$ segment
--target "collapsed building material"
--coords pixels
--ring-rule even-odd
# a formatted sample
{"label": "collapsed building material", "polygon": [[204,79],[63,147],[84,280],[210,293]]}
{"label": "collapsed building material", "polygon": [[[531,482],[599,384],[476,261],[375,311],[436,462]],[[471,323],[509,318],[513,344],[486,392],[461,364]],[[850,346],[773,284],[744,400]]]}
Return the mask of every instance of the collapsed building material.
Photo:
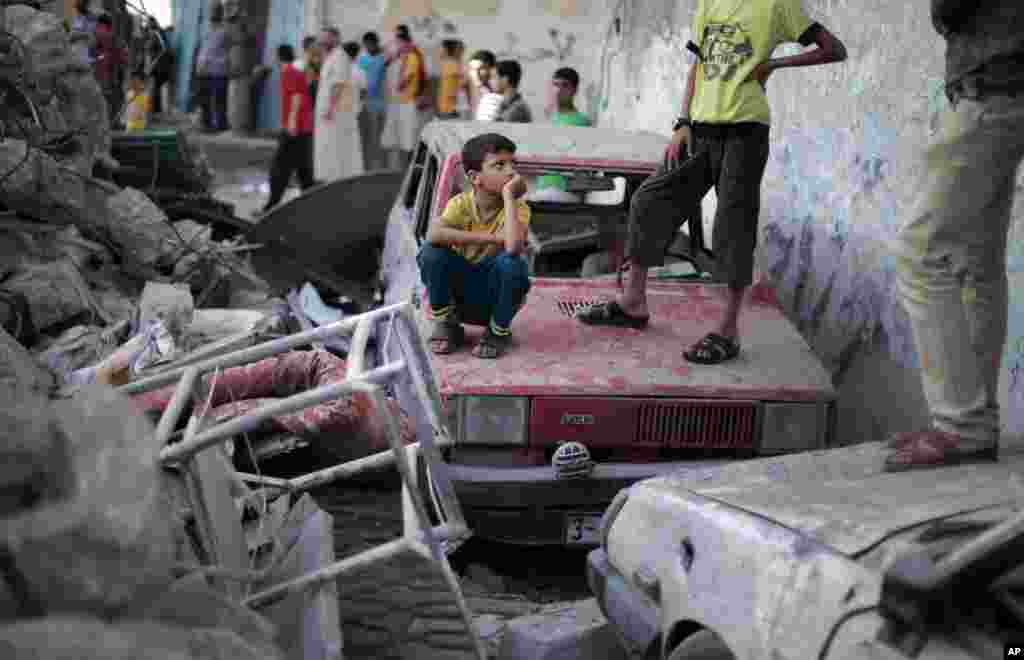
{"label": "collapsed building material", "polygon": [[56,384],[56,378],[42,366],[36,362],[24,347],[0,326],[0,386],[15,386],[26,391],[45,393],[52,391]]}
{"label": "collapsed building material", "polygon": [[[296,591],[277,602],[262,608],[260,613],[278,626],[277,642],[289,657],[298,660],[340,660],[342,656],[342,641],[338,603],[338,591],[336,582],[328,582],[319,589]],[[309,574],[334,561],[333,518],[322,510],[308,494],[303,494],[287,514],[276,534],[274,564],[266,579],[253,586],[258,591]]]}
{"label": "collapsed building material", "polygon": [[207,627],[194,628],[149,622],[124,622],[112,624],[93,618],[66,616],[57,616],[18,622],[0,628],[0,636],[4,641],[4,648],[11,653],[9,657],[27,660],[56,660],[73,657],[79,660],[136,660],[140,658],[158,658],[165,660],[277,660],[283,657],[272,646],[254,644],[231,631]]}
{"label": "collapsed building material", "polygon": [[107,388],[89,388],[73,399],[51,403],[17,388],[6,393],[14,404],[0,409],[0,455],[0,463],[5,471],[16,464],[33,478],[10,484],[3,490],[11,506],[0,520],[0,538],[9,555],[7,562],[16,567],[23,587],[21,594],[3,593],[0,597],[9,600],[2,609],[38,613],[53,611],[86,612],[98,616],[113,616],[151,590],[165,590],[173,579],[173,544],[168,515],[161,514],[157,468],[157,447],[142,440],[152,437],[153,427],[122,397]]}
{"label": "collapsed building material", "polygon": [[[109,157],[110,141],[109,119],[106,102],[89,62],[73,58],[69,36],[60,18],[50,13],[38,11],[24,4],[12,4],[5,7],[5,29],[18,37],[20,61],[14,65],[20,69],[21,79],[33,81],[19,90],[29,98],[12,98],[5,100],[5,105],[16,107],[31,102],[32,108],[25,108],[25,126],[31,129],[34,143],[46,145],[63,140],[71,141],[74,146],[64,163],[82,176],[90,174],[98,157]],[[18,80],[9,73],[4,78]]]}
{"label": "collapsed building material", "polygon": [[188,287],[175,284],[169,284],[149,281],[145,283],[139,303],[139,326],[143,328],[157,322],[162,322],[177,344],[182,344],[187,328],[191,325],[195,311],[194,301]]}
{"label": "collapsed building material", "polygon": [[4,290],[23,295],[29,304],[34,325],[42,333],[65,324],[70,320],[92,320],[97,319],[108,322],[113,320],[94,299],[87,284],[74,264],[66,260],[23,265],[15,274],[4,280],[1,286]]}
{"label": "collapsed building material", "polygon": [[[293,351],[246,365],[231,368],[203,376],[204,384],[209,389],[210,417],[219,421],[241,416],[266,404],[269,399],[282,398],[322,386],[345,381],[347,362],[326,351]],[[274,417],[268,430],[289,433],[313,439],[317,449],[336,459],[347,460],[388,449],[384,433],[365,396],[359,392],[295,412]],[[167,387],[135,396],[142,410],[149,412],[163,411],[171,401],[175,387]],[[407,417],[394,400],[388,404],[402,422],[402,439],[407,444],[415,441],[415,432]]]}

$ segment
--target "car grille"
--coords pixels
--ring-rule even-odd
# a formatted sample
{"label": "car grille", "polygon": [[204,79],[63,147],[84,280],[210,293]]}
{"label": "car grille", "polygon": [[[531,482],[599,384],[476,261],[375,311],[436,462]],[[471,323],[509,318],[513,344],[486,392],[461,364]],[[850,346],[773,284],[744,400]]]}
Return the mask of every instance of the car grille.
{"label": "car grille", "polygon": [[674,401],[641,404],[638,411],[635,440],[637,444],[656,445],[668,448],[749,449],[754,447],[756,405],[751,402]]}
{"label": "car grille", "polygon": [[581,442],[591,449],[671,450],[676,449],[751,449],[756,446],[759,403],[750,400],[662,399],[623,397],[537,397],[531,402],[529,445],[536,447],[552,447],[569,440]]}

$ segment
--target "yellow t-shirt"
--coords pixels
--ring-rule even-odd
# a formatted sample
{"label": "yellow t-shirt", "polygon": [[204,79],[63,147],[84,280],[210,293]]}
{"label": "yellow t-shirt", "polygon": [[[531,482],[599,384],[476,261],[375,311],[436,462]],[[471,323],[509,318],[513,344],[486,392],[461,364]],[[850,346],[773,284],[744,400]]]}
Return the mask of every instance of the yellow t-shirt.
{"label": "yellow t-shirt", "polygon": [[401,60],[401,73],[402,79],[408,78],[410,82],[400,93],[399,100],[401,104],[413,103],[416,101],[422,82],[420,75],[420,56],[415,52],[408,52]]}
{"label": "yellow t-shirt", "polygon": [[125,121],[126,131],[133,132],[140,132],[146,130],[147,118],[147,114],[149,111],[149,97],[145,94],[130,94],[126,100]]}
{"label": "yellow t-shirt", "polygon": [[463,72],[461,63],[457,60],[446,58],[440,64],[440,79],[437,104],[437,112],[447,114],[454,113],[457,108],[459,91],[463,83]]}
{"label": "yellow t-shirt", "polygon": [[770,125],[771,115],[765,91],[757,81],[748,78],[757,65],[769,59],[776,47],[783,43],[796,42],[813,23],[804,11],[800,0],[699,0],[693,23],[693,39],[701,49],[704,59],[697,77],[694,97],[691,102],[690,115],[693,122],[720,123],[758,122]]}
{"label": "yellow t-shirt", "polygon": [[[440,219],[441,224],[452,229],[463,231],[478,232],[486,231],[496,235],[504,230],[505,212],[503,207],[490,222],[486,222],[479,217],[474,192],[468,191],[453,197],[448,203]],[[499,251],[498,245],[452,245],[448,248],[472,263],[476,263],[487,257],[496,255]],[[530,208],[524,200],[519,200],[517,207],[519,221],[525,226],[529,226],[530,216]]]}

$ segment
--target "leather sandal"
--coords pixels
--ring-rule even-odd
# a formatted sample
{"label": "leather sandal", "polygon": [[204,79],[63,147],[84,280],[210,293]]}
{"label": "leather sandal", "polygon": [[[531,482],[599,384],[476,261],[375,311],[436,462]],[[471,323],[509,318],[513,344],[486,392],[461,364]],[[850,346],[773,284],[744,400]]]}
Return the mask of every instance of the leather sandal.
{"label": "leather sandal", "polygon": [[927,430],[903,435],[900,439],[902,445],[886,457],[884,466],[885,472],[897,472],[982,462],[998,461],[998,445],[976,449],[961,449],[961,444],[967,440],[956,435],[935,430]]}
{"label": "leather sandal", "polygon": [[464,340],[465,336],[464,330],[460,324],[446,320],[441,321],[435,321],[433,331],[429,339],[432,352],[437,355],[445,355],[453,353],[460,347]]}

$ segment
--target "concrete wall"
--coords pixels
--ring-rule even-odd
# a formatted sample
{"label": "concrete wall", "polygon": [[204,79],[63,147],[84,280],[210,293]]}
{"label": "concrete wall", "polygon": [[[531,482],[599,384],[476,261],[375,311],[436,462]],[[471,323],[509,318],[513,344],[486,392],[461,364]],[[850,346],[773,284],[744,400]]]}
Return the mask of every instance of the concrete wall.
{"label": "concrete wall", "polygon": [[[834,372],[844,396],[840,424],[844,441],[874,438],[887,431],[922,422],[924,410],[908,322],[894,298],[893,261],[886,244],[911,216],[922,170],[922,148],[938,129],[940,115],[947,105],[942,89],[944,43],[931,27],[927,3],[898,3],[887,0],[804,0],[807,12],[843,39],[851,56],[845,64],[777,72],[767,84],[773,112],[772,153],[764,183],[759,263],[776,282],[780,297],[814,348]],[[600,58],[597,94],[602,124],[667,132],[679,109],[689,58],[685,48],[695,0],[618,1],[605,24],[622,24],[621,36],[613,35],[595,51]],[[1024,194],[1018,194],[1010,243],[1010,332],[1001,380],[1004,426],[1011,434],[1024,432],[1024,250]],[[799,45],[780,48],[780,54],[798,53]],[[713,198],[705,206],[706,217],[714,210]]]}
{"label": "concrete wall", "polygon": [[[536,118],[542,118],[546,87],[552,73],[561,66],[572,66],[580,72],[584,87],[595,79],[598,61],[593,55],[604,40],[608,13],[606,0],[306,0],[306,33],[313,34],[323,25],[334,25],[341,30],[343,40],[358,40],[364,32],[371,29],[389,33],[396,23],[403,22],[409,25],[417,42],[431,60],[435,57],[441,41],[446,38],[460,38],[466,43],[467,53],[484,48],[494,51],[500,59],[509,58],[519,60],[525,70],[521,89]],[[600,108],[590,106],[588,97],[581,95],[579,106],[582,111],[592,114]],[[436,60],[427,67],[436,71]]]}

